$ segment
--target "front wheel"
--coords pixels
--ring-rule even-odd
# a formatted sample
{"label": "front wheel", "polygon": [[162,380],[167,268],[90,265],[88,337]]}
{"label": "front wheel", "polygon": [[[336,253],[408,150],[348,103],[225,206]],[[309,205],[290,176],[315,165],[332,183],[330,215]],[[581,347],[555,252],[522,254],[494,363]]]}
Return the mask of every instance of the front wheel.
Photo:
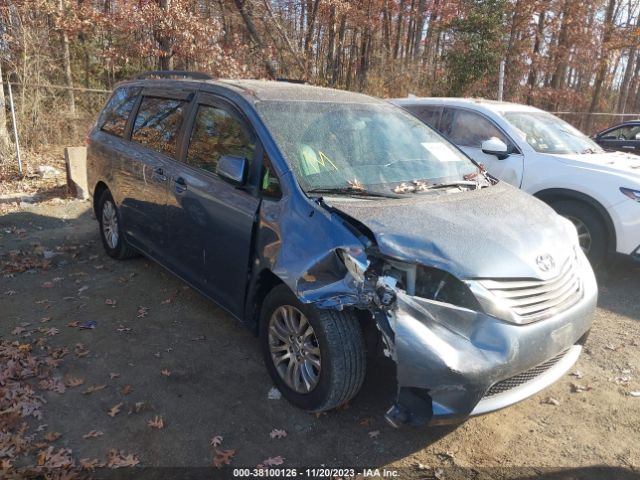
{"label": "front wheel", "polygon": [[100,227],[100,234],[103,246],[107,254],[113,258],[121,260],[138,256],[138,252],[133,249],[127,244],[123,234],[122,224],[119,212],[111,193],[106,189],[99,198],[97,215]]}
{"label": "front wheel", "polygon": [[261,312],[260,334],[264,360],[270,376],[285,398],[302,409],[315,412],[326,411],[345,403],[355,396],[362,386],[366,369],[366,353],[361,329],[358,320],[352,312],[321,309],[301,303],[285,285],[280,285],[270,292],[265,299]]}
{"label": "front wheel", "polygon": [[571,221],[574,225],[578,233],[578,237],[580,246],[594,268],[601,264],[606,254],[606,228],[604,223],[598,214],[590,207],[583,203],[571,200],[555,202],[552,206],[556,212]]}

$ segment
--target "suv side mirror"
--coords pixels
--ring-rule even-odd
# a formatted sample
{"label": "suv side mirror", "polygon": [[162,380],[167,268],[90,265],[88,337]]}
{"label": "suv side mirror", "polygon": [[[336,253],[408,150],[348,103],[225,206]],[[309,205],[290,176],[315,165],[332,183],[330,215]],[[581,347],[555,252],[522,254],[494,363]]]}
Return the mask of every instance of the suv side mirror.
{"label": "suv side mirror", "polygon": [[246,158],[232,155],[223,155],[219,160],[216,167],[216,173],[221,177],[239,186],[244,184],[246,180],[248,169],[248,162]]}
{"label": "suv side mirror", "polygon": [[508,147],[503,141],[494,137],[489,139],[482,142],[481,147],[483,153],[490,155],[494,155],[501,160],[507,158],[509,155]]}

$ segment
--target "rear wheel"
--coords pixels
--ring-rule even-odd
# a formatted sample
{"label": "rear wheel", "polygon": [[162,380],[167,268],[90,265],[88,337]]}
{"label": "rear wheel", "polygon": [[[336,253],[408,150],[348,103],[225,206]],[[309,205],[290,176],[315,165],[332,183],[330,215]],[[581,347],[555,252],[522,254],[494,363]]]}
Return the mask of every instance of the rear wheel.
{"label": "rear wheel", "polygon": [[302,409],[315,412],[329,410],[346,402],[355,396],[363,383],[366,367],[366,353],[361,329],[357,318],[352,312],[320,309],[301,303],[286,286],[280,285],[270,292],[265,299],[261,313],[261,340],[264,360],[270,376],[285,398]]}
{"label": "rear wheel", "polygon": [[98,208],[97,215],[100,227],[100,234],[103,246],[107,254],[113,258],[121,260],[134,257],[139,255],[137,251],[132,248],[127,244],[122,231],[122,224],[119,212],[111,194],[108,189],[102,192],[98,204]]}
{"label": "rear wheel", "polygon": [[600,216],[589,206],[583,203],[576,201],[567,200],[554,203],[552,206],[558,214],[562,215],[573,223],[577,230],[580,246],[594,267],[600,266],[606,254],[606,227]]}

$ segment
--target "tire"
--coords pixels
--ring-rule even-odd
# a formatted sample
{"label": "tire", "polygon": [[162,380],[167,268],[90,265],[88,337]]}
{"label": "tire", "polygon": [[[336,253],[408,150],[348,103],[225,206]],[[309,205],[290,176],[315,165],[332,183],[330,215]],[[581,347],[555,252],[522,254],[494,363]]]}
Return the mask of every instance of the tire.
{"label": "tire", "polygon": [[[364,380],[366,369],[366,351],[360,324],[354,314],[346,310],[340,311],[316,308],[310,305],[302,304],[284,284],[272,289],[265,299],[261,310],[260,327],[260,337],[265,365],[274,383],[287,400],[301,409],[313,412],[326,411],[346,403],[358,393]],[[288,352],[282,350],[286,345],[282,340],[272,333],[276,319],[282,319],[282,308],[289,309],[290,314],[296,311],[306,318],[307,324],[297,331],[309,332],[308,327],[312,327],[312,334],[303,341],[309,350],[320,349],[317,356],[320,365],[319,372],[314,367],[312,373],[317,373],[315,386],[310,389],[303,381],[299,382],[302,388],[297,390],[290,386],[291,381],[287,382],[279,371],[271,352],[272,346],[281,350],[277,353],[287,356]],[[282,371],[291,360],[278,363]],[[304,358],[313,357],[314,353],[303,352]],[[302,379],[304,367],[299,370]],[[304,322],[298,317],[300,326]]]}
{"label": "tire", "polygon": [[[578,230],[581,246],[587,257],[594,268],[598,267],[603,261],[606,255],[607,247],[607,232],[605,224],[599,214],[590,206],[584,203],[577,201],[568,200],[556,202],[551,205],[557,213],[573,222]],[[585,245],[585,234],[589,236],[588,245]]]}
{"label": "tire", "polygon": [[115,259],[122,260],[139,256],[138,252],[127,244],[123,234],[121,217],[119,211],[109,190],[105,190],[100,196],[98,203],[97,215],[99,223],[100,236],[104,249],[109,256]]}

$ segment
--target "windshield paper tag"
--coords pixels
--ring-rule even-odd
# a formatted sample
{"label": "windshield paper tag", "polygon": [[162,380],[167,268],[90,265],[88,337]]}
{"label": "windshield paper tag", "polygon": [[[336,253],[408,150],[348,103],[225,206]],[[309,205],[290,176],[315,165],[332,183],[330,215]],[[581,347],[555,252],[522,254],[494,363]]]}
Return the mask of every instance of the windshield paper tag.
{"label": "windshield paper tag", "polygon": [[459,160],[456,154],[450,147],[443,143],[437,142],[425,142],[420,144],[432,155],[442,162],[455,162]]}

